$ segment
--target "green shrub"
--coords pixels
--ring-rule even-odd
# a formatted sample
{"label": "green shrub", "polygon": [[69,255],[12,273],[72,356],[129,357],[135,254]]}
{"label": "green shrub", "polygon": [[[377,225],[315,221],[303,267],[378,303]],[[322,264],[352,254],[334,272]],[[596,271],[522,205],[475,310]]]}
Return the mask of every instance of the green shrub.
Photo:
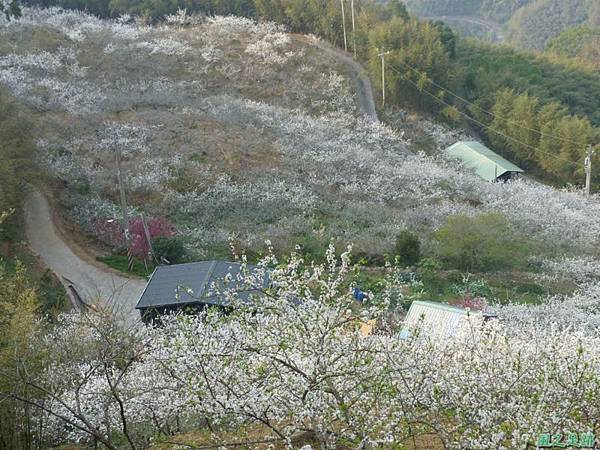
{"label": "green shrub", "polygon": [[428,293],[438,295],[443,289],[444,281],[440,273],[442,267],[439,261],[434,258],[424,258],[419,265],[419,273],[420,279]]}
{"label": "green shrub", "polygon": [[450,216],[444,226],[437,231],[436,238],[439,243],[439,255],[442,261],[452,268],[472,272],[508,269],[522,265],[525,261],[527,247],[522,239],[518,239],[512,231],[506,218],[500,214],[494,213],[488,213],[473,217],[462,215]]}
{"label": "green shrub", "polygon": [[397,257],[397,261],[405,266],[414,266],[418,264],[421,256],[420,247],[420,242],[418,236],[408,230],[404,230],[396,237],[396,242],[395,249]]}
{"label": "green shrub", "polygon": [[186,252],[183,243],[179,237],[156,237],[152,242],[155,254],[158,261],[163,261],[163,257],[171,264],[176,264],[185,260]]}

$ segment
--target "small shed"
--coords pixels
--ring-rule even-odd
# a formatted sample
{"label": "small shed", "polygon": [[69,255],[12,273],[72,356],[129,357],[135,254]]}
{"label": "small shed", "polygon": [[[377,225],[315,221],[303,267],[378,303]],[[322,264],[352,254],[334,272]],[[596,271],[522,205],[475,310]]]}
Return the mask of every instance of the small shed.
{"label": "small shed", "polygon": [[430,301],[417,301],[413,301],[406,316],[400,335],[401,338],[408,338],[416,328],[424,329],[431,337],[442,339],[448,339],[458,334],[462,328],[467,323],[466,319],[470,316],[476,316],[481,318],[482,322],[497,316],[492,313],[477,311],[473,311],[460,307],[447,304]]}
{"label": "small shed", "polygon": [[497,181],[506,181],[513,178],[524,171],[520,168],[480,143],[475,141],[459,141],[446,149],[445,152],[448,157],[459,160],[466,167],[471,170],[485,180],[490,182]]}
{"label": "small shed", "polygon": [[[235,293],[238,299],[243,302],[252,302],[252,297],[260,295],[260,290],[257,286],[250,287],[244,280],[240,263],[221,261],[205,261],[199,262],[156,267],[149,280],[136,306],[140,312],[143,322],[148,323],[154,321],[158,316],[179,311],[190,312],[201,311],[208,307],[217,307],[226,311],[231,307],[219,293],[226,290]],[[263,279],[262,284],[263,288],[268,286],[268,279]],[[250,271],[255,270],[255,266],[247,266]]]}

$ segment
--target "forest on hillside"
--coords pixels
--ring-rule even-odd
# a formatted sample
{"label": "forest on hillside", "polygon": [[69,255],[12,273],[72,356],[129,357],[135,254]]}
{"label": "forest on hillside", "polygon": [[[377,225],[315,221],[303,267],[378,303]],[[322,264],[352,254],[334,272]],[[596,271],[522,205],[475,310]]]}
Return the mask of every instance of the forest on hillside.
{"label": "forest on hillside", "polygon": [[507,0],[503,1],[493,0],[407,0],[406,4],[410,11],[416,14],[429,16],[460,15],[468,15],[479,16],[492,19],[499,22],[506,22],[518,9],[531,3],[534,0]]}
{"label": "forest on hillside", "polygon": [[567,58],[575,59],[578,63],[585,64],[589,64],[594,68],[600,68],[600,28],[577,27],[569,29],[550,41],[547,48],[549,54]]}
{"label": "forest on hillside", "polygon": [[474,16],[492,20],[506,26],[508,30],[509,42],[518,46],[529,49],[544,50],[551,39],[570,28],[579,26],[596,27],[600,25],[600,2],[592,0],[508,0],[504,1],[494,0],[406,0],[407,7],[412,13],[422,16]]}

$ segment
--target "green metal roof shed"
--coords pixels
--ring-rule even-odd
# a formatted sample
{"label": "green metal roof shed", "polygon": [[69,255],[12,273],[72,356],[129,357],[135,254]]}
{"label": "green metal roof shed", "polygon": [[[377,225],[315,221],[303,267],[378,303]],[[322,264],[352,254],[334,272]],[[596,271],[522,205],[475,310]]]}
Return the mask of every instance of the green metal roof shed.
{"label": "green metal roof shed", "polygon": [[507,180],[516,174],[524,171],[512,163],[480,143],[475,141],[459,141],[446,149],[445,152],[449,157],[460,160],[463,165],[474,172],[486,181]]}
{"label": "green metal roof shed", "polygon": [[403,339],[410,337],[414,331],[419,329],[425,332],[432,338],[444,339],[448,339],[456,336],[463,331],[466,324],[470,323],[466,320],[470,317],[483,321],[498,317],[494,312],[484,312],[475,310],[471,311],[465,308],[432,301],[420,301],[412,302],[400,332],[399,337]]}

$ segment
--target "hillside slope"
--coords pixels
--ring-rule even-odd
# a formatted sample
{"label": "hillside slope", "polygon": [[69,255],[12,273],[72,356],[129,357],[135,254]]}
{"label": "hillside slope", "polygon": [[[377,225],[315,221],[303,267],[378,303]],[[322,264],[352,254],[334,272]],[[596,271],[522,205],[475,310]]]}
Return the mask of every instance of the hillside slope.
{"label": "hillside slope", "polygon": [[362,118],[346,70],[317,46],[306,45],[271,24],[230,17],[197,20],[196,24],[153,27],[98,20],[83,14],[53,10],[26,10],[23,20],[2,24],[0,79],[22,100],[38,110],[36,133],[40,161],[57,181],[56,187],[65,211],[87,231],[102,238],[102,225],[119,214],[115,169],[115,150],[121,151],[129,199],[136,212],[169,217],[196,258],[226,256],[230,240],[249,251],[261,251],[267,238],[281,251],[299,244],[318,254],[332,238],[355,245],[356,253],[379,257],[392,251],[396,234],[406,227],[426,236],[442,225],[450,214],[505,213],[517,234],[537,239],[547,255],[560,251],[586,255],[600,232],[600,202],[583,198],[576,192],[559,191],[524,181],[507,185],[490,185],[446,161],[411,152],[412,143],[400,133]]}

